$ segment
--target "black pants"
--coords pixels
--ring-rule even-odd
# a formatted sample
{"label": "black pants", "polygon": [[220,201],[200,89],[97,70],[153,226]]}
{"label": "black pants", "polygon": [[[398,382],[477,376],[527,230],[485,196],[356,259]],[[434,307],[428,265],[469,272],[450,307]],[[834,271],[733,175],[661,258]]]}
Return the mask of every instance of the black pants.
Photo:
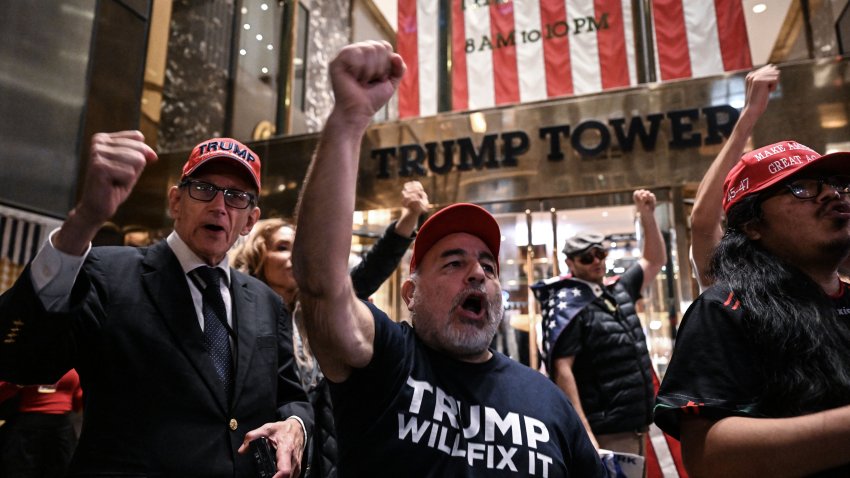
{"label": "black pants", "polygon": [[65,476],[76,444],[76,436],[68,415],[54,415],[34,413],[22,413],[13,418],[3,426],[5,430],[0,457],[0,476],[5,477],[27,478],[31,477],[48,478]]}

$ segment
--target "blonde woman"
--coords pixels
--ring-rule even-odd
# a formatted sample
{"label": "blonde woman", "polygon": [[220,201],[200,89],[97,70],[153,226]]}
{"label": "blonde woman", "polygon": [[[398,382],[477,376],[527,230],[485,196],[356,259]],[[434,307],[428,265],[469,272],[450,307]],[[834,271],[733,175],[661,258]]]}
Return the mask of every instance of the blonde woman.
{"label": "blonde woman", "polygon": [[[310,449],[308,475],[314,477],[328,477],[336,467],[336,448],[334,434],[332,409],[327,387],[309,344],[298,300],[298,287],[292,273],[291,251],[295,236],[295,228],[293,224],[279,217],[259,221],[245,242],[235,249],[231,257],[232,266],[261,280],[281,296],[293,318],[293,349],[302,386],[307,390],[315,411],[316,425]],[[405,183],[402,193],[402,214],[398,221],[391,224],[351,273],[352,282],[358,297],[365,300],[374,293],[396,268],[413,240],[420,216],[428,211],[428,197],[419,181]]]}

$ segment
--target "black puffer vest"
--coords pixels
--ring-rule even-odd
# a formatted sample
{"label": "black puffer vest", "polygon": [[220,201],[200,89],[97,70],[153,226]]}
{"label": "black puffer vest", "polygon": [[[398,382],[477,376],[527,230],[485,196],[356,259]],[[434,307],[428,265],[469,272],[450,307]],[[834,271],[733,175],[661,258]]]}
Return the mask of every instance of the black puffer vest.
{"label": "black puffer vest", "polygon": [[578,316],[585,333],[585,341],[581,350],[576,357],[573,369],[583,409],[594,434],[605,434],[644,429],[651,422],[654,397],[650,360],[645,337],[632,299],[626,289],[617,282],[613,287],[606,287],[604,293],[585,308]]}

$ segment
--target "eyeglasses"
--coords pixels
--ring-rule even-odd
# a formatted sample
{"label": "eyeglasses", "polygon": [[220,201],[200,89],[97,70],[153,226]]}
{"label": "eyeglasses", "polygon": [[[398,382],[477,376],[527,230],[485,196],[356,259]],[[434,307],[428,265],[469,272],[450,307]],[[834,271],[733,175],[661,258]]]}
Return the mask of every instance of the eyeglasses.
{"label": "eyeglasses", "polygon": [[213,200],[219,191],[223,192],[224,201],[227,206],[237,209],[244,209],[255,203],[256,199],[254,194],[236,189],[222,188],[212,184],[198,180],[186,179],[179,184],[180,188],[186,187],[191,198],[205,202],[209,202]]}
{"label": "eyeglasses", "polygon": [[598,248],[592,248],[592,249],[581,254],[575,257],[579,262],[584,265],[589,265],[593,263],[595,259],[599,259],[600,261],[604,261],[608,254],[608,252],[606,249]]}
{"label": "eyeglasses", "polygon": [[840,194],[846,194],[850,193],[850,176],[831,176],[829,177],[816,179],[812,178],[803,178],[792,181],[783,185],[790,191],[793,196],[799,199],[808,199],[816,197],[822,193],[824,183],[831,187]]}

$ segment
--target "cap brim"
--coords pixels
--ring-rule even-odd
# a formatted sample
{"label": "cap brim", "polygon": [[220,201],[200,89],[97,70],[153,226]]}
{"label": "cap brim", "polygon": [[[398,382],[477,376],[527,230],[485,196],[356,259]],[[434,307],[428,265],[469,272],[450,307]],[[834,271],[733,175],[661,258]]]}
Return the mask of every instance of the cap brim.
{"label": "cap brim", "polygon": [[497,261],[497,267],[501,240],[501,233],[498,223],[491,214],[479,206],[468,203],[458,203],[444,208],[428,218],[419,230],[415,239],[413,254],[410,265],[410,271],[413,272],[430,249],[441,239],[451,234],[458,233],[466,233],[477,237],[482,240]]}
{"label": "cap brim", "polygon": [[804,171],[821,170],[843,174],[850,174],[850,152],[843,152],[836,152],[824,155],[800,168],[798,171]]}

